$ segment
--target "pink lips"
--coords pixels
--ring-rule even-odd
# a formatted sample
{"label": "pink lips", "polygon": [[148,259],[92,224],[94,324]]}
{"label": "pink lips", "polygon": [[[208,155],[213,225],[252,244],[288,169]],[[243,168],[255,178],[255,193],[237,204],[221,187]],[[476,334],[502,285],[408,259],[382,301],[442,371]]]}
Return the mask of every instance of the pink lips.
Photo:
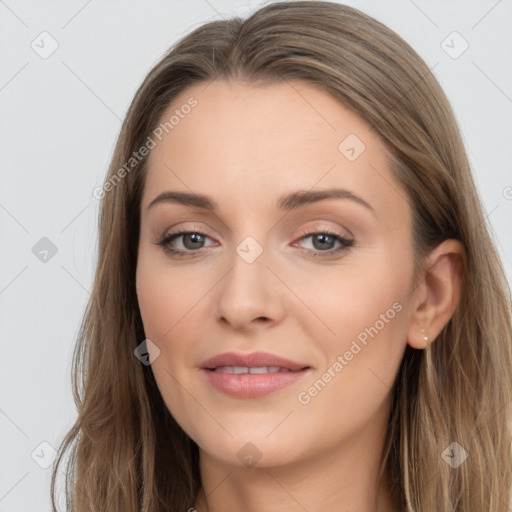
{"label": "pink lips", "polygon": [[266,395],[291,384],[302,378],[310,370],[310,366],[293,361],[270,353],[256,352],[246,354],[230,352],[218,355],[203,362],[200,366],[202,372],[210,383],[215,389],[228,395],[239,398],[254,398]]}

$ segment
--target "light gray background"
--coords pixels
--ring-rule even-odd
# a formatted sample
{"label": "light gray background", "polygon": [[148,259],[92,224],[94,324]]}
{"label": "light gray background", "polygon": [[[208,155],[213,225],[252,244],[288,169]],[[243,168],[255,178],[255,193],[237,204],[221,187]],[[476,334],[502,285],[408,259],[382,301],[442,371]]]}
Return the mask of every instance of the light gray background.
{"label": "light gray background", "polygon": [[[44,469],[37,464],[51,463],[52,450],[45,442],[56,448],[75,417],[70,385],[71,354],[91,285],[96,247],[98,202],[91,192],[102,183],[127,106],[144,76],[173,42],[204,22],[236,15],[245,16],[265,3],[221,0],[165,1],[0,1],[0,171],[0,221],[2,240],[0,267],[1,356],[0,360],[0,512],[50,511],[49,488],[51,467]],[[512,237],[510,227],[512,215],[512,2],[508,0],[414,0],[346,2],[381,20],[410,43],[433,70],[453,105],[465,142],[481,197],[510,281],[512,283]],[[31,250],[42,237],[48,237],[58,249],[56,254],[43,263]],[[41,42],[41,32],[46,31],[59,43],[56,51],[45,60],[31,48],[32,42],[50,49],[50,39]],[[460,40],[446,37],[456,30],[470,45],[456,60],[446,53],[441,44],[453,46],[452,53],[461,49]]]}

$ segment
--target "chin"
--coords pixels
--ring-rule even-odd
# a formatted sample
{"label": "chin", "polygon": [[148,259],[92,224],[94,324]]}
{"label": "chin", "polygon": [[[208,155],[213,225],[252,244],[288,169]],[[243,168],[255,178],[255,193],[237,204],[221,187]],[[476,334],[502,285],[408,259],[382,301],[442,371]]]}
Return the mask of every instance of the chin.
{"label": "chin", "polygon": [[[211,435],[194,439],[206,457],[214,459],[227,465],[242,468],[268,468],[286,465],[297,461],[296,447],[304,445],[302,441],[295,439],[291,433],[284,430],[278,435],[276,431],[266,438],[267,433],[263,434],[263,430],[254,428],[246,430],[238,429],[233,431],[233,438],[224,432],[221,436],[211,437]],[[265,432],[269,432],[273,429],[265,429]]]}

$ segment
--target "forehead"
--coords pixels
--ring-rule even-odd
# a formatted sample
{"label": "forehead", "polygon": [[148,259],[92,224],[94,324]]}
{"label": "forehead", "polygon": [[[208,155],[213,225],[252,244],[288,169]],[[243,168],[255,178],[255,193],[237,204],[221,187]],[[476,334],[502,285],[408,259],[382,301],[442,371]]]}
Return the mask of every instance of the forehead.
{"label": "forehead", "polygon": [[302,189],[340,187],[357,190],[370,201],[392,204],[397,199],[397,187],[384,184],[394,181],[388,170],[388,152],[378,136],[367,123],[328,92],[312,84],[296,81],[259,85],[229,80],[215,80],[210,83],[196,84],[181,92],[161,117],[161,140],[154,138],[156,145],[149,155],[143,204],[143,208],[161,191],[169,188],[212,195],[232,203],[246,204],[248,200],[261,203],[293,190]]}

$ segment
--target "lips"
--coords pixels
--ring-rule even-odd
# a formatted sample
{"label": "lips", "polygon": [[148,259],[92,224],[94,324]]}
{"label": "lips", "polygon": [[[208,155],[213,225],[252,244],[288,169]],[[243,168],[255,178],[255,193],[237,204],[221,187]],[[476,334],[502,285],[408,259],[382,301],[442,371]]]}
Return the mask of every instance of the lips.
{"label": "lips", "polygon": [[200,367],[209,384],[216,390],[233,397],[242,398],[254,398],[266,395],[294,383],[312,371],[309,365],[287,359],[270,353],[256,352],[245,354],[231,352],[218,355],[203,362]]}

